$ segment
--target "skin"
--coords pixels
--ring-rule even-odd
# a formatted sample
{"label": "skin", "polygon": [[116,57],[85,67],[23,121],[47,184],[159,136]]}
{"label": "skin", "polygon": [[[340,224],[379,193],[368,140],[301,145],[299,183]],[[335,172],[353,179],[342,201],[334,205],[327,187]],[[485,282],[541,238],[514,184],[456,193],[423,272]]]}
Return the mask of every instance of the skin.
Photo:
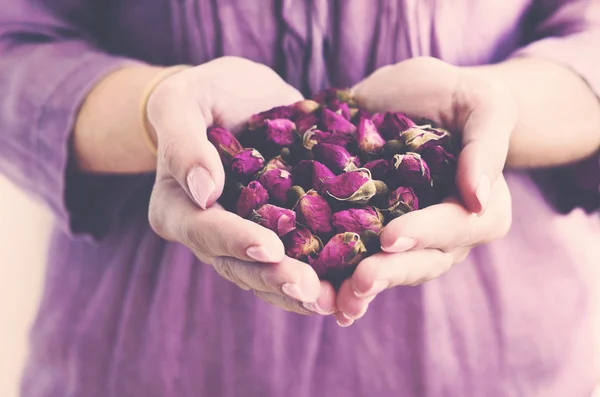
{"label": "skin", "polygon": [[[253,289],[257,296],[284,309],[303,314],[334,314],[340,326],[348,326],[364,315],[370,302],[383,290],[398,285],[416,285],[438,276],[466,257],[470,248],[500,238],[509,231],[511,220],[510,193],[502,175],[503,167],[540,167],[566,164],[589,156],[600,148],[600,104],[586,83],[570,70],[547,61],[524,58],[484,67],[459,68],[431,58],[416,58],[382,68],[353,88],[360,104],[373,110],[398,110],[434,120],[462,134],[463,149],[459,157],[457,181],[461,197],[399,217],[387,226],[381,236],[382,252],[361,262],[353,276],[343,284],[337,296],[330,284],[320,281],[309,266],[285,256],[282,243],[274,233],[224,210],[214,203],[223,190],[224,175],[218,154],[206,137],[206,126],[217,123],[235,131],[255,112],[301,100],[301,95],[267,67],[235,57],[225,57],[184,71],[163,80],[152,93],[146,111],[158,144],[158,156],[154,159],[142,137],[137,106],[147,84],[160,72],[159,68],[141,66],[118,70],[99,83],[89,95],[79,114],[74,135],[73,155],[82,172],[135,173],[157,170],[156,184],[151,198],[149,220],[154,230],[165,239],[184,243],[202,260],[213,265],[219,274],[245,289]],[[450,231],[442,226],[450,223],[461,226]],[[563,139],[567,129],[572,140]]]}

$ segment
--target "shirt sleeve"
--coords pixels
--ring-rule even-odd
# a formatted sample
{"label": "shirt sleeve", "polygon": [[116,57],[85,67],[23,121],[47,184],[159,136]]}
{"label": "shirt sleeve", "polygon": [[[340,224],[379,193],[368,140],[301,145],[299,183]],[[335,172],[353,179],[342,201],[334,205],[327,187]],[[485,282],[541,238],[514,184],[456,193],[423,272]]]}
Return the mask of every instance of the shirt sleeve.
{"label": "shirt sleeve", "polygon": [[95,83],[113,71],[138,62],[133,60],[107,53],[98,48],[85,28],[85,21],[88,17],[85,1],[0,0],[0,171],[21,188],[45,202],[54,214],[59,226],[67,233],[99,237],[107,232],[112,218],[118,214],[119,206],[123,204],[141,177],[89,176],[78,175],[69,166],[69,145],[78,109]]}
{"label": "shirt sleeve", "polygon": [[[570,69],[581,77],[597,95],[600,102],[600,0],[537,0],[533,6],[528,25],[533,28],[529,33],[529,40],[524,46],[514,53],[512,57],[529,56],[547,59],[560,64]],[[582,208],[588,213],[600,210],[600,151],[593,156],[578,163],[535,173],[536,178],[552,203],[559,211],[566,213],[576,208]]]}

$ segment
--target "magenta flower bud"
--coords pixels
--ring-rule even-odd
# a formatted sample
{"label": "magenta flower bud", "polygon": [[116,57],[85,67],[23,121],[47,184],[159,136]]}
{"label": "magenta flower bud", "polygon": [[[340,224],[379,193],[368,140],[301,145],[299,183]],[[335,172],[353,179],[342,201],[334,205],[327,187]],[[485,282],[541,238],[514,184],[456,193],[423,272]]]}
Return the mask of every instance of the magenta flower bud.
{"label": "magenta flower bud", "polygon": [[252,181],[247,186],[242,188],[241,193],[238,199],[236,209],[238,215],[245,218],[249,217],[253,211],[268,203],[269,197],[267,190],[257,181]]}
{"label": "magenta flower bud", "polygon": [[331,110],[339,115],[343,117],[347,120],[351,120],[351,109],[347,103],[335,100],[326,107],[330,110]]}
{"label": "magenta flower bud", "polygon": [[451,136],[446,130],[427,127],[414,127],[416,128],[411,128],[401,133],[400,137],[409,151],[421,151],[431,146],[449,145]]}
{"label": "magenta flower bud", "polygon": [[268,192],[270,197],[281,203],[285,203],[287,200],[287,191],[292,187],[293,183],[291,172],[275,168],[277,169],[273,169],[267,170],[258,177],[258,181],[265,187]]}
{"label": "magenta flower bud", "polygon": [[303,114],[308,114],[312,113],[317,110],[320,106],[321,105],[317,102],[309,99],[305,99],[297,102],[292,105],[293,107]]}
{"label": "magenta flower bud", "polygon": [[332,223],[335,229],[336,233],[351,232],[360,234],[367,230],[368,230],[378,233],[383,229],[383,217],[379,211],[372,207],[367,207],[363,208],[352,208],[334,213],[332,217]]}
{"label": "magenta flower bud", "polygon": [[281,147],[285,147],[291,145],[294,141],[294,136],[296,129],[296,127],[293,121],[286,119],[268,119],[263,122],[264,133],[266,141]]}
{"label": "magenta flower bud", "polygon": [[395,155],[392,161],[393,171],[393,181],[402,185],[407,185],[411,186],[416,185],[431,185],[431,179],[430,170],[427,164],[422,158],[420,154],[412,152],[406,152],[408,153]]}
{"label": "magenta flower bud", "polygon": [[252,212],[251,216],[251,220],[271,230],[281,237],[285,236],[288,233],[296,228],[296,214],[294,211],[269,204],[265,204]]}
{"label": "magenta flower bud", "polygon": [[390,166],[388,161],[384,159],[379,159],[368,162],[362,166],[369,170],[371,174],[372,179],[377,180],[385,180],[389,170]]}
{"label": "magenta flower bud", "polygon": [[207,130],[209,140],[216,148],[224,165],[230,165],[232,157],[244,149],[242,146],[232,133],[223,128],[217,127],[212,127]]}
{"label": "magenta flower bud", "polygon": [[335,235],[326,243],[316,259],[309,257],[309,263],[321,279],[327,280],[337,285],[341,284],[341,281],[350,276],[359,262],[366,256],[366,249],[358,234],[348,232]]}
{"label": "magenta flower bud", "polygon": [[358,146],[362,153],[374,155],[379,153],[385,144],[386,142],[381,135],[380,135],[372,121],[366,118],[361,118],[358,125],[356,138]]}
{"label": "magenta flower bud", "polygon": [[323,186],[324,182],[335,177],[335,174],[328,168],[323,164],[317,161],[314,161],[312,171],[312,188],[316,190],[319,194],[323,194]]}
{"label": "magenta flower bud", "polygon": [[379,116],[371,118],[380,133],[386,140],[398,139],[399,135],[404,131],[411,128],[416,127],[415,123],[403,113],[398,113],[386,112],[383,117]]}
{"label": "magenta flower bud", "polygon": [[291,173],[292,167],[287,164],[282,158],[281,156],[276,156],[267,162],[265,168],[272,169],[276,168],[279,169],[285,170]]}
{"label": "magenta flower bud", "polygon": [[351,107],[356,107],[357,105],[349,89],[328,88],[314,95],[313,99],[318,102],[327,106],[338,102],[346,103]]}
{"label": "magenta flower bud", "polygon": [[388,197],[386,216],[388,217],[388,221],[411,211],[419,210],[419,202],[417,196],[412,188],[401,186],[391,192]]}
{"label": "magenta flower bud", "polygon": [[319,143],[313,147],[313,152],[316,160],[324,164],[335,172],[343,172],[356,169],[360,164],[359,160],[356,156],[351,156],[349,152],[344,147],[327,143]]}
{"label": "magenta flower bud", "polygon": [[254,130],[259,128],[265,120],[282,119],[292,119],[298,115],[299,113],[298,109],[295,108],[293,104],[289,106],[283,106],[275,107],[271,109],[251,116],[249,120],[248,126],[250,130]]}
{"label": "magenta flower bud", "polygon": [[333,229],[331,222],[332,214],[331,209],[327,201],[314,190],[311,190],[301,197],[297,204],[296,209],[300,222],[306,226],[307,226],[310,231],[316,234],[324,234],[331,233]]}
{"label": "magenta flower bud", "polygon": [[352,136],[356,133],[356,127],[352,123],[342,116],[326,108],[322,108],[321,117],[320,129],[336,134],[340,134]]}
{"label": "magenta flower bud", "polygon": [[431,145],[433,146],[426,147],[420,154],[430,168],[431,173],[440,176],[440,177],[452,174],[456,166],[456,157],[441,146],[437,145]]}
{"label": "magenta flower bud", "polygon": [[345,201],[356,204],[365,204],[375,195],[377,190],[368,170],[364,169],[358,169],[354,171],[349,171],[329,179],[323,181],[322,187],[324,194],[327,194],[339,201]]}
{"label": "magenta flower bud", "polygon": [[237,179],[243,182],[253,179],[256,173],[262,169],[265,163],[265,159],[263,157],[257,150],[249,148],[250,149],[244,149],[232,157],[231,168]]}
{"label": "magenta flower bud", "polygon": [[313,128],[305,132],[303,136],[303,146],[307,149],[312,150],[314,146],[319,143],[327,143],[345,147],[351,140],[353,137],[346,135],[334,134],[330,132],[320,130]]}
{"label": "magenta flower bud", "polygon": [[321,240],[307,229],[303,228],[297,228],[286,235],[284,239],[286,250],[286,255],[292,258],[303,261],[307,260],[308,257],[316,258],[323,247]]}
{"label": "magenta flower bud", "polygon": [[296,128],[297,133],[301,136],[307,131],[313,128],[316,128],[319,123],[318,111],[307,114],[303,114],[295,120]]}

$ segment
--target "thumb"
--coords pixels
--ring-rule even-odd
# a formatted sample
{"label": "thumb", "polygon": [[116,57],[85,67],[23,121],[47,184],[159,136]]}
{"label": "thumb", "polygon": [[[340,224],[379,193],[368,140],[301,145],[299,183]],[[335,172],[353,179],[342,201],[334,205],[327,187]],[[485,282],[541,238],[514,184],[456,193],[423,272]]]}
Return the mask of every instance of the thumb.
{"label": "thumb", "polygon": [[205,209],[215,203],[223,191],[225,174],[218,152],[208,139],[206,118],[197,102],[192,98],[187,97],[179,90],[159,87],[148,103],[148,118],[156,132],[158,143],[158,160],[179,183],[193,201],[200,207]]}

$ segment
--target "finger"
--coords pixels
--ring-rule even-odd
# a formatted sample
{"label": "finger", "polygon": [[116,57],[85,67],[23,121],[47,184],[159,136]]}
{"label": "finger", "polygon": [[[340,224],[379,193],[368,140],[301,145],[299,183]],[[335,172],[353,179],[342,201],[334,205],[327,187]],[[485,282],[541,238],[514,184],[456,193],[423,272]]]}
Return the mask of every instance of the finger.
{"label": "finger", "polygon": [[[355,296],[363,299],[377,294],[388,288],[401,285],[406,286],[414,286],[438,277],[449,269],[455,260],[454,253],[447,253],[434,249],[426,249],[424,250],[410,251],[402,253],[379,253],[364,260],[360,263],[350,279],[351,289]],[[339,311],[350,310],[352,298],[350,292],[343,294],[339,293],[338,298]]]}
{"label": "finger", "polygon": [[457,113],[466,115],[462,133],[462,141],[463,147],[458,158],[456,182],[462,199],[467,209],[474,213],[481,214],[486,210],[490,197],[491,187],[503,171],[508,151],[510,137],[516,121],[516,108],[512,97],[508,90],[501,86],[466,74],[455,98],[455,105]]}
{"label": "finger", "polygon": [[266,302],[288,311],[304,315],[309,315],[313,313],[302,306],[301,302],[296,300],[279,294],[259,291],[255,291],[255,295]]}
{"label": "finger", "polygon": [[225,178],[224,171],[220,158],[216,149],[208,140],[206,131],[207,127],[206,122],[208,116],[203,113],[195,98],[188,96],[183,88],[185,74],[191,71],[184,71],[170,79],[169,84],[159,85],[151,96],[148,105],[148,118],[156,132],[158,139],[158,159],[163,163],[167,170],[179,183],[193,201],[200,207],[204,209],[213,204],[222,192]]}
{"label": "finger", "polygon": [[157,180],[151,201],[149,217],[151,226],[161,237],[173,241],[178,241],[189,247],[194,253],[202,255],[202,259],[224,256],[237,258],[241,260],[276,263],[282,261],[285,255],[285,250],[281,239],[270,230],[253,222],[244,219],[233,213],[224,210],[218,205],[213,206],[206,210],[199,209],[188,199],[176,181],[172,179]]}
{"label": "finger", "polygon": [[336,293],[333,287],[329,282],[321,280],[321,286],[320,295],[316,302],[305,302],[303,305],[305,308],[312,312],[323,315],[329,315],[334,313],[337,311],[336,302]]}
{"label": "finger", "polygon": [[[408,213],[391,221],[383,230],[380,235],[381,249],[386,252],[402,252],[413,249],[435,248],[446,252],[451,251],[459,247],[468,247],[488,242],[503,236],[508,232],[511,222],[511,214],[510,195],[504,178],[500,178],[495,184],[493,190],[494,194],[490,202],[489,208],[483,216],[477,216],[466,209],[455,199],[449,199],[440,204],[433,205],[424,209]],[[452,228],[447,227],[452,224]]]}
{"label": "finger", "polygon": [[365,298],[360,298],[355,295],[350,279],[346,279],[342,284],[339,290],[336,303],[338,307],[338,313],[336,313],[336,319],[342,326],[350,322],[350,320],[354,321],[360,319],[366,312],[369,305],[377,295],[373,295]]}
{"label": "finger", "polygon": [[228,257],[219,257],[214,259],[213,266],[218,273],[227,279],[241,286],[246,286],[257,291],[281,294],[302,302],[315,302],[321,297],[321,283],[313,269],[308,264],[286,257],[279,263],[271,264],[244,261]]}

